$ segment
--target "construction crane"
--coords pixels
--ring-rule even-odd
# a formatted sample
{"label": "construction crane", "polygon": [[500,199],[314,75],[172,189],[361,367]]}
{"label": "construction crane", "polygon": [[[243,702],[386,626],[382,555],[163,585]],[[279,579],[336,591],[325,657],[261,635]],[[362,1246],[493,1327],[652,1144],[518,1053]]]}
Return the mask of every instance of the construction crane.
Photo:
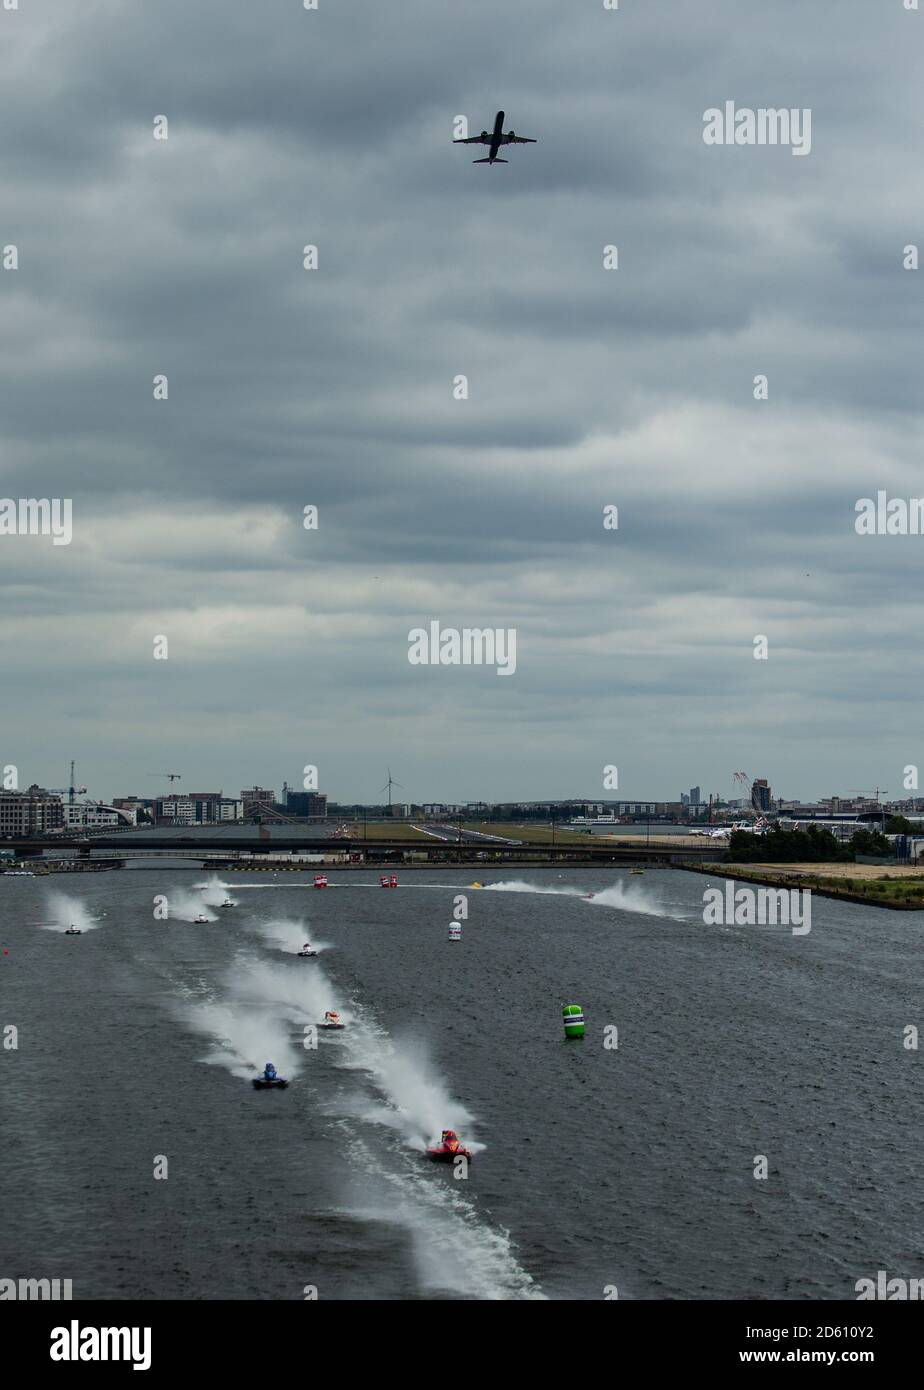
{"label": "construction crane", "polygon": [[751,780],[748,775],[742,771],[733,772],[733,779],[737,786],[736,790],[740,792],[746,793],[750,807],[750,809],[756,809],[754,805],[755,795],[753,791]]}
{"label": "construction crane", "polygon": [[[76,787],[74,780],[74,761],[70,763],[70,785],[66,787],[53,787],[45,788],[46,791],[62,796],[67,795],[69,805],[74,806],[76,795],[84,795],[87,791],[87,787]],[[36,816],[35,795],[30,788],[29,813],[29,834],[36,834]]]}
{"label": "construction crane", "polygon": [[754,813],[756,826],[761,827],[766,826],[768,823],[764,809],[760,804],[756,786],[745,772],[735,772],[733,775],[735,783],[739,784],[739,788],[747,793],[749,804],[748,809]]}
{"label": "construction crane", "polygon": [[69,804],[73,805],[75,801],[76,795],[84,795],[87,791],[87,787],[77,787],[75,784],[75,762],[71,759],[70,766],[70,783],[68,787],[64,788],[48,788],[47,790],[60,794],[67,794]]}
{"label": "construction crane", "polygon": [[167,772],[169,773],[149,774],[146,775],[150,777],[165,778],[171,782],[171,784],[176,780],[180,780],[182,775],[180,774]]}

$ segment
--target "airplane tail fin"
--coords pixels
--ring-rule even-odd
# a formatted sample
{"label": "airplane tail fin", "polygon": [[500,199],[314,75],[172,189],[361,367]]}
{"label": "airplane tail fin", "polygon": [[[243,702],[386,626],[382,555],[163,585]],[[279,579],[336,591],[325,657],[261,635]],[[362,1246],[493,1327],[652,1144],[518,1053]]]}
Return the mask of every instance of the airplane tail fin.
{"label": "airplane tail fin", "polygon": [[495,157],[494,159],[487,157],[473,161],[474,164],[481,163],[490,163],[501,162],[505,163],[509,162],[508,160]]}

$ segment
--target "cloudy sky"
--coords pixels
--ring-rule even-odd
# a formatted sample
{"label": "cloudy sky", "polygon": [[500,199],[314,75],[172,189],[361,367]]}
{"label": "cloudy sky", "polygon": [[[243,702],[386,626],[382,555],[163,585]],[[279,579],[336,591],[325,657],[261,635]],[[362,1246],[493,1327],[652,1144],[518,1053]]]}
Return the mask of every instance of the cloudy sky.
{"label": "cloudy sky", "polygon": [[[70,757],[95,795],[158,792],[152,772],[181,771],[185,790],[295,785],[312,762],[332,798],[375,800],[389,764],[409,800],[601,795],[604,764],[619,767],[619,794],[673,799],[692,784],[729,795],[735,770],[769,778],[776,793],[804,798],[877,785],[898,794],[905,764],[922,763],[920,581],[924,537],[856,535],[857,498],[923,495],[921,274],[903,269],[903,247],[924,242],[920,144],[924,15],[895,0],[624,0],[614,12],[586,0],[321,0],[314,12],[291,0],[26,0],[0,15],[1,245],[18,247],[19,269],[0,271],[0,493],[73,499],[73,543],[26,535],[0,536],[0,764],[17,764],[21,781],[65,786]],[[436,619],[444,626],[516,629],[517,672],[408,664],[408,631]],[[733,99],[737,107],[811,108],[812,149],[706,146],[702,113]],[[472,166],[481,151],[451,144],[456,116],[490,128],[496,111],[539,144],[513,148],[508,165]],[[604,246],[618,246],[619,270],[603,269]],[[304,245],[318,246],[318,270],[303,269]],[[318,530],[303,529],[304,506],[319,507]],[[619,530],[603,529],[605,506],[618,506]],[[154,401],[156,375],[168,376],[169,400]],[[769,400],[754,400],[756,375],[768,376]],[[155,636],[168,637],[168,660],[153,659]],[[169,139],[154,140],[155,116],[168,117]],[[769,659],[754,660],[755,636],[768,637]],[[461,373],[470,398],[452,398]]]}

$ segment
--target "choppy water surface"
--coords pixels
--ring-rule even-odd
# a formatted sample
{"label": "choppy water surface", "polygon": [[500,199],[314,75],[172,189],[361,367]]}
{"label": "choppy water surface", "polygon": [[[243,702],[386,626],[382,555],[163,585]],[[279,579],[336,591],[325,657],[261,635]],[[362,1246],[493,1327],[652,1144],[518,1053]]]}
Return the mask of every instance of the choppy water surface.
{"label": "choppy water surface", "polygon": [[[809,936],[776,929],[703,925],[704,876],[668,871],[588,870],[530,870],[469,890],[464,870],[402,873],[398,889],[381,890],[375,873],[332,872],[328,891],[313,891],[310,875],[228,874],[224,882],[173,869],[0,881],[0,1024],[18,1028],[18,1048],[0,1050],[2,1116],[0,1276],[72,1278],[75,1297],[300,1298],[311,1283],[323,1298],[595,1298],[614,1283],[621,1298],[853,1297],[855,1280],[880,1270],[917,1278],[924,1267],[924,1205],[917,1173],[922,1117],[920,1054],[903,1046],[903,1028],[921,1022],[922,917],[815,899]],[[422,1156],[426,1143],[450,1125],[477,1151],[466,1182]],[[269,1059],[292,1080],[287,1092],[255,1093],[248,1078]],[[349,1024],[306,1051],[303,1029],[336,1007]],[[564,1042],[560,1010],[563,1002],[582,1004],[589,1028],[584,1042]],[[456,894],[469,897],[461,943],[447,941]],[[752,1177],[757,1154],[768,1156],[768,1180]],[[167,921],[153,917],[156,894],[171,903]],[[293,954],[306,939],[321,949],[315,960]],[[606,1026],[618,1028],[618,1049],[603,1047]]]}

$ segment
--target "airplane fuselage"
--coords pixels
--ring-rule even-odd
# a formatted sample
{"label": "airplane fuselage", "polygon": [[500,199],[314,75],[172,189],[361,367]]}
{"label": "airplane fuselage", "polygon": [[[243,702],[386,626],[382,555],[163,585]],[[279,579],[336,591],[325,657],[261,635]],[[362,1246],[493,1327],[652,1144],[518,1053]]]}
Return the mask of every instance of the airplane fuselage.
{"label": "airplane fuselage", "polygon": [[496,158],[503,133],[503,123],[505,115],[504,111],[500,110],[496,115],[491,141],[489,156],[492,159]]}

